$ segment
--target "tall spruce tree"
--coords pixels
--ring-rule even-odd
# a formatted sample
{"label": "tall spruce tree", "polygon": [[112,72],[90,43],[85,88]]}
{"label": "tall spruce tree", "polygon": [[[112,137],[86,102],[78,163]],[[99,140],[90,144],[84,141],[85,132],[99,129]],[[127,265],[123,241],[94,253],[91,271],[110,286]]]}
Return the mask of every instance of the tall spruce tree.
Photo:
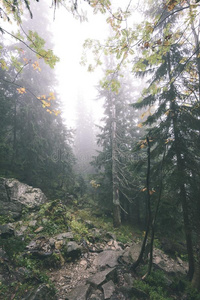
{"label": "tall spruce tree", "polygon": [[[189,265],[189,277],[193,279],[193,285],[199,289],[199,284],[197,284],[197,278],[199,278],[199,258],[197,252],[197,264],[195,264],[193,242],[198,246],[199,240],[194,241],[194,236],[198,236],[198,222],[197,218],[192,220],[191,212],[195,213],[199,206],[196,197],[192,197],[193,191],[192,181],[197,179],[199,175],[196,167],[199,163],[198,137],[200,125],[199,116],[199,86],[194,82],[194,78],[199,80],[199,46],[197,45],[198,37],[194,24],[196,15],[191,5],[188,22],[194,37],[190,36],[187,43],[182,43],[182,38],[185,38],[184,33],[179,31],[180,40],[177,43],[177,25],[181,21],[170,12],[179,8],[175,5],[171,8],[166,9],[164,13],[160,15],[159,23],[150,42],[144,44],[143,56],[136,65],[136,69],[144,73],[144,65],[148,73],[152,71],[152,78],[148,89],[145,90],[140,102],[134,105],[137,108],[148,107],[154,105],[155,109],[152,115],[148,117],[144,124],[150,126],[149,135],[151,138],[151,157],[157,160],[158,165],[167,145],[165,161],[165,168],[167,176],[165,176],[165,190],[170,194],[175,193],[177,199],[182,206],[184,227],[188,253]],[[151,179],[152,186],[155,181]],[[177,203],[176,201],[173,206],[176,207]]]}
{"label": "tall spruce tree", "polygon": [[102,150],[99,150],[94,162],[93,165],[99,169],[98,182],[100,184],[99,193],[99,197],[106,202],[107,207],[112,207],[113,213],[113,223],[116,227],[120,226],[122,214],[132,213],[130,207],[133,201],[132,202],[135,181],[130,170],[131,166],[131,162],[134,158],[134,155],[131,150],[137,136],[136,129],[139,130],[136,126],[136,122],[134,112],[130,106],[133,100],[133,88],[130,81],[126,75],[126,77],[119,79],[121,86],[118,93],[114,93],[110,88],[99,87],[99,97],[105,99],[104,108],[104,112],[105,116],[102,120],[105,124],[99,127],[101,131],[98,135],[98,143]]}

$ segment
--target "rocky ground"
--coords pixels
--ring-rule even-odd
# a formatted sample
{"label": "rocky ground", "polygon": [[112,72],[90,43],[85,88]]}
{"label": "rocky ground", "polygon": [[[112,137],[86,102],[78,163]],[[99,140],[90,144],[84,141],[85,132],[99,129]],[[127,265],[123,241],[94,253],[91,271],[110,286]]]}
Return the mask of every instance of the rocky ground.
{"label": "rocky ground", "polygon": [[[187,263],[183,261],[178,253],[184,253],[184,245],[177,243],[173,244],[168,240],[163,240],[162,249],[154,249],[153,268],[156,279],[152,277],[150,283],[139,280],[141,276],[141,269],[134,273],[130,268],[132,264],[138,257],[141,247],[141,238],[122,232],[121,241],[113,231],[109,231],[104,221],[101,225],[97,222],[99,217],[93,212],[79,209],[72,207],[71,212],[66,204],[59,200],[48,202],[40,190],[31,188],[14,180],[4,181],[0,180],[0,206],[7,202],[13,203],[10,207],[14,210],[10,222],[6,222],[6,211],[1,221],[0,230],[0,299],[5,300],[100,300],[109,299],[113,300],[162,299],[196,300],[198,298],[184,298],[182,292],[183,288],[180,284],[180,293],[174,292],[174,279],[184,277],[187,272]],[[143,261],[148,260],[147,252]],[[17,215],[18,220],[13,219]],[[167,294],[171,295],[165,298]]]}

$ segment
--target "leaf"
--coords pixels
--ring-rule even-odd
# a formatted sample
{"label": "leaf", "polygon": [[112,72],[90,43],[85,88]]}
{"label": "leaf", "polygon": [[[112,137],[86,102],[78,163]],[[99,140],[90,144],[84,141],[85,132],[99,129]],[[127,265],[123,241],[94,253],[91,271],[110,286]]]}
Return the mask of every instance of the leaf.
{"label": "leaf", "polygon": [[17,92],[20,94],[22,94],[26,93],[26,91],[24,87],[20,87],[22,88],[17,88]]}

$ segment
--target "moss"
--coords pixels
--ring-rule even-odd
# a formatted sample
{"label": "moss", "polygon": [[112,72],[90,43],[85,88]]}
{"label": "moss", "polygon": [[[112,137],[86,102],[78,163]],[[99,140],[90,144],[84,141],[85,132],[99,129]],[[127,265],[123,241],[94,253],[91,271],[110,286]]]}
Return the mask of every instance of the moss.
{"label": "moss", "polygon": [[79,241],[80,241],[82,237],[87,237],[88,233],[89,235],[88,229],[84,223],[82,223],[79,219],[79,221],[74,218],[70,223],[70,226],[72,231],[74,235],[74,240]]}
{"label": "moss", "polygon": [[4,225],[5,224],[14,222],[14,220],[11,216],[7,215],[0,215],[0,225]]}
{"label": "moss", "polygon": [[18,253],[23,252],[25,248],[27,243],[20,237],[19,237],[12,236],[5,239],[4,238],[0,238],[0,247],[2,247],[6,253],[8,255],[9,259],[14,260]]}
{"label": "moss", "polygon": [[155,271],[157,272],[152,272],[151,275],[146,278],[145,281],[139,280],[134,281],[134,287],[144,292],[148,295],[150,300],[172,300],[172,299],[168,293],[168,289],[166,283],[166,278],[165,274],[161,271]]}

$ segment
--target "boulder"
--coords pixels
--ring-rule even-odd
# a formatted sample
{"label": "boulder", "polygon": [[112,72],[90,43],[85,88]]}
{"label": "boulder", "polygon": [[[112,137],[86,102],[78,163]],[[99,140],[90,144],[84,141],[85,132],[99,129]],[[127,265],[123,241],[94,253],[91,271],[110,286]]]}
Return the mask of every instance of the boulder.
{"label": "boulder", "polygon": [[0,236],[4,238],[6,238],[10,236],[14,236],[15,232],[15,226],[11,223],[6,223],[8,224],[0,225]]}
{"label": "boulder", "polygon": [[7,215],[15,219],[20,217],[24,208],[29,209],[34,209],[39,208],[40,205],[46,202],[46,197],[39,188],[34,188],[26,184],[22,183],[15,179],[10,179],[0,178],[0,210],[2,215]]}
{"label": "boulder", "polygon": [[70,258],[71,259],[75,259],[80,258],[82,249],[81,246],[79,246],[76,242],[72,241],[68,242],[66,246],[62,249],[62,253],[63,255],[66,259]]}
{"label": "boulder", "polygon": [[102,252],[101,252],[97,257],[94,262],[98,267],[104,267],[108,266],[111,267],[111,268],[116,266],[117,264],[118,266],[118,259],[123,253],[123,251],[106,250]]}
{"label": "boulder", "polygon": [[137,261],[139,255],[141,250],[141,243],[135,243],[129,247],[126,248],[123,255],[122,256],[122,261],[127,264],[131,264]]}
{"label": "boulder", "polygon": [[104,293],[104,299],[109,299],[113,294],[115,290],[115,286],[112,280],[109,281],[102,285],[102,286]]}
{"label": "boulder", "polygon": [[86,300],[87,298],[88,291],[89,289],[89,285],[82,285],[84,286],[79,286],[74,289],[69,293],[65,299],[66,300]]}
{"label": "boulder", "polygon": [[66,232],[58,234],[55,238],[58,240],[69,239],[73,239],[73,233],[71,232]]}
{"label": "boulder", "polygon": [[159,269],[163,270],[163,271],[172,275],[177,275],[179,274],[186,275],[188,270],[188,263],[187,263],[183,261],[179,258],[175,259],[173,259],[164,253],[162,250],[158,249],[154,249],[153,260],[153,265]]}
{"label": "boulder", "polygon": [[108,277],[113,275],[114,276],[115,269],[114,268],[111,268],[107,269],[103,271],[97,273],[93,276],[87,279],[87,282],[91,284],[93,287],[97,287],[101,285],[106,282],[107,278]]}

